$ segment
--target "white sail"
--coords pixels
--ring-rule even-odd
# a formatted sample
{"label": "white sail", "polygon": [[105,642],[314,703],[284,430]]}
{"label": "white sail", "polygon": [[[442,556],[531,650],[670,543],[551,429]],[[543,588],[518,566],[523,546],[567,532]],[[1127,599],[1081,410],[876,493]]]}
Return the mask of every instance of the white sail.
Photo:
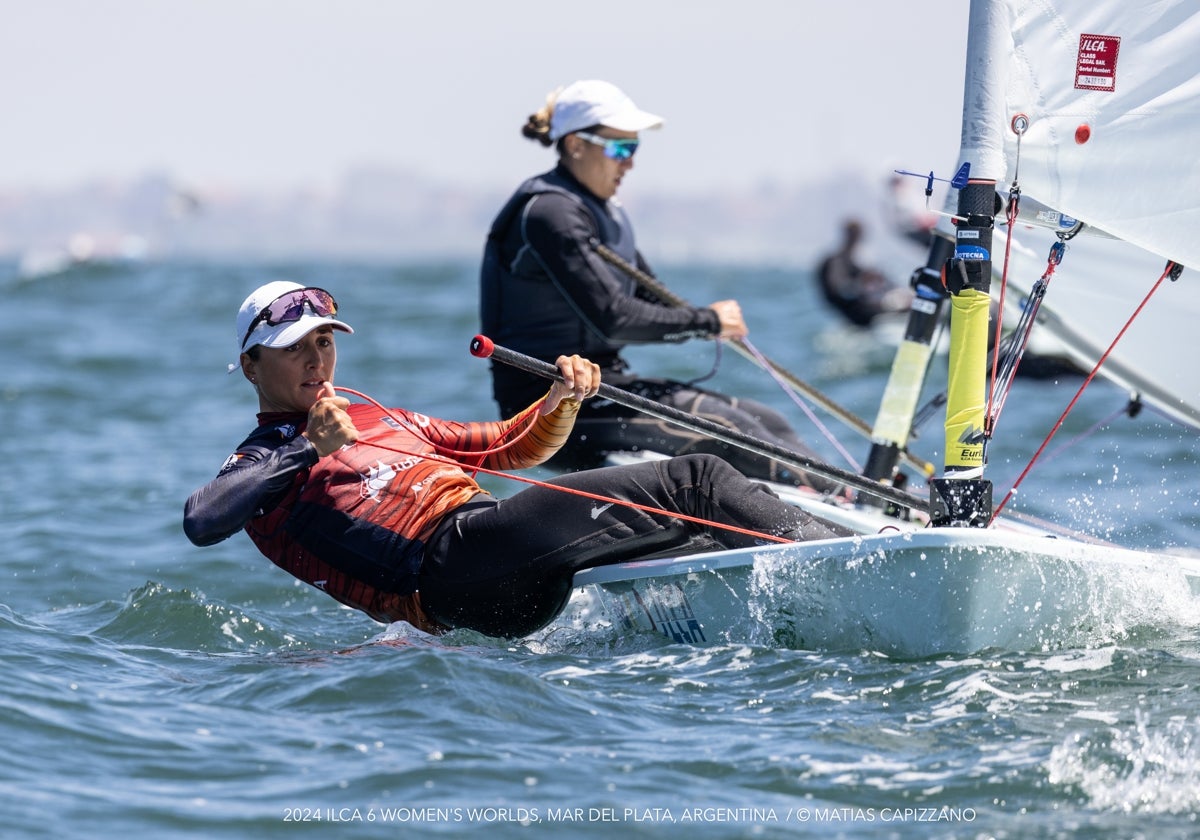
{"label": "white sail", "polygon": [[[971,25],[1003,26],[1006,18],[1008,32],[988,42],[987,61],[1005,60],[1001,76],[1006,81],[1004,113],[988,127],[1004,140],[1005,169],[1001,172],[973,171],[973,175],[993,177],[1007,185],[1016,176],[1025,195],[1142,249],[1187,266],[1200,267],[1200,165],[1194,150],[1200,134],[1200,4],[1190,0],[1124,0],[1104,3],[1038,0],[991,0],[973,3]],[[1027,115],[1029,128],[1019,140],[1009,126],[1017,114]]]}
{"label": "white sail", "polygon": [[[1200,266],[1200,165],[1192,148],[1200,137],[1200,4],[1191,0],[1124,0],[1100,3],[1077,0],[972,0],[960,162],[971,162],[972,177],[995,179],[1002,194],[1016,181],[1022,195],[1022,215],[1052,230],[1072,227],[1077,220],[1113,239],[1081,236],[1072,244],[1045,300],[1038,331],[1054,333],[1080,365],[1089,369],[1107,349],[1160,276],[1168,259],[1193,267],[1177,282],[1164,282],[1104,363],[1100,373],[1183,423],[1200,429],[1200,370],[1179,355],[1178,342],[1193,331],[1200,315],[1197,273]],[[1052,235],[1017,225],[1008,281],[1025,294],[1044,270]],[[995,270],[1002,267],[1004,239],[997,235],[992,257]],[[1011,127],[1024,114],[1026,129],[1020,137]]]}
{"label": "white sail", "polygon": [[[1051,279],[1050,290],[1040,308],[1035,334],[1053,334],[1063,351],[1082,368],[1089,371],[1121,331],[1142,298],[1152,288],[1166,265],[1162,258],[1118,240],[1082,237],[1068,245],[1067,253]],[[1200,275],[1186,270],[1177,282],[1166,281],[1134,319],[1100,370],[1102,376],[1181,424],[1200,429],[1200,367],[1190,361],[1191,352],[1181,347],[1200,325],[1200,297],[1195,288]],[[1009,296],[1027,295],[1045,270],[1047,255],[1054,236],[1046,229],[1017,227],[1008,272]],[[1003,258],[1003,238],[996,236],[997,271]]]}

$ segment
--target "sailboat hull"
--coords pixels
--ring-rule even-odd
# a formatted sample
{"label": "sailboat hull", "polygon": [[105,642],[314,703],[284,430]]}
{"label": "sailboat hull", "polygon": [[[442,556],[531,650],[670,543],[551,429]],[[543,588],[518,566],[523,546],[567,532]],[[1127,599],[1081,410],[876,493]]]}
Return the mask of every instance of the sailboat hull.
{"label": "sailboat hull", "polygon": [[628,563],[586,570],[576,575],[576,596],[569,611],[575,619],[598,622],[621,634],[660,633],[675,641],[696,644],[761,641],[817,650],[870,650],[901,657],[923,657],[944,653],[968,653],[985,649],[1036,650],[1114,642],[1133,633],[1152,632],[1165,624],[1200,624],[1200,564],[1193,559],[1150,554],[1068,540],[989,530],[956,528],[894,533]]}
{"label": "sailboat hull", "polygon": [[[1200,9],[1182,0],[1062,3],[1027,0],[972,0],[970,16],[959,164],[970,164],[970,178],[959,188],[958,224],[942,221],[942,233],[955,237],[955,258],[943,276],[959,277],[968,293],[986,291],[987,266],[1001,257],[985,219],[994,201],[994,186],[1017,184],[1018,161],[1023,196],[1053,208],[1064,231],[1082,223],[1159,258],[1133,271],[1104,256],[1077,277],[1082,286],[1059,308],[1049,304],[1039,318],[1087,370],[1103,357],[1100,373],[1181,422],[1200,427],[1193,381],[1172,372],[1189,369],[1169,343],[1190,334],[1196,286],[1184,278],[1167,286],[1160,261],[1199,266],[1200,168],[1186,165],[1200,118]],[[1190,637],[1200,628],[1200,563],[1194,558],[1128,550],[1033,532],[1010,523],[984,529],[925,528],[881,533],[879,527],[851,525],[862,537],[609,566],[578,574],[574,617],[625,632],[654,632],[695,643],[766,639],[812,649],[866,649],[913,657],[988,649],[1033,650],[1113,644],[1147,633],[1175,639],[1181,626]],[[984,427],[986,322],[964,306],[952,319],[945,453],[957,477],[984,472],[977,431]],[[1051,274],[1049,254],[1021,269],[1033,278]],[[794,501],[823,516],[813,502]],[[1125,338],[1133,339],[1138,352],[1126,351]],[[847,524],[838,509],[826,517]]]}

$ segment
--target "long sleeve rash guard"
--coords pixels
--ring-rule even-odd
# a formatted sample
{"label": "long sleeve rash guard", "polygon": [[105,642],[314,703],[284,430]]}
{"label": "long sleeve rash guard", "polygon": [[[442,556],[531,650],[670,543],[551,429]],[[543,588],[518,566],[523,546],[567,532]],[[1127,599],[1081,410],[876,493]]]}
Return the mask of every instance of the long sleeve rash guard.
{"label": "long sleeve rash guard", "polygon": [[243,528],[263,554],[287,572],[382,622],[405,620],[423,629],[437,629],[422,611],[416,586],[426,542],[444,516],[483,491],[467,471],[474,466],[508,471],[537,465],[552,455],[568,437],[579,403],[566,399],[546,417],[531,409],[505,421],[476,423],[446,421],[403,410],[353,404],[348,411],[360,435],[359,441],[323,458],[303,435],[306,414],[260,414],[258,426],[226,461],[215,479],[195,492],[185,504],[184,531],[199,546],[215,544]]}

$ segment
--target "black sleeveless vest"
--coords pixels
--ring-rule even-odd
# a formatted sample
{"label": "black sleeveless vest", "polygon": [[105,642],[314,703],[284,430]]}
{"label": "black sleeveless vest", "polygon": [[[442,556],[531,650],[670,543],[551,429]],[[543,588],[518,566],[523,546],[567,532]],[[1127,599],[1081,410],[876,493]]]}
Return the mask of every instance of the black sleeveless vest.
{"label": "black sleeveless vest", "polygon": [[[522,215],[533,196],[552,192],[566,197],[586,214],[591,223],[591,237],[610,248],[630,264],[637,264],[637,252],[630,221],[618,203],[602,203],[562,169],[556,169],[525,181],[499,212],[488,235],[481,269],[480,316],[483,333],[505,347],[551,362],[561,353],[578,353],[598,363],[604,370],[622,367],[618,355],[621,345],[609,341],[586,321],[548,273],[524,237]],[[631,296],[636,288],[635,280],[612,266],[603,266]],[[580,252],[586,252],[592,246],[581,241]]]}

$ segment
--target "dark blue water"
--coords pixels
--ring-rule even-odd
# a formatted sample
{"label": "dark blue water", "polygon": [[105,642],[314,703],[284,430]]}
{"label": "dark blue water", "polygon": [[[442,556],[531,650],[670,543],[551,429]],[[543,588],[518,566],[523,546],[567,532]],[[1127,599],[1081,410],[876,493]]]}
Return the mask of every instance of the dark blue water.
{"label": "dark blue water", "polygon": [[[559,625],[531,640],[507,643],[459,632],[440,639],[376,624],[274,569],[241,535],[209,549],[192,548],[180,530],[182,502],[210,477],[253,423],[254,400],[243,378],[224,374],[235,355],[233,312],[249,289],[284,276],[333,289],[357,333],[340,339],[339,384],[437,416],[492,419],[487,366],[466,353],[476,327],[473,265],[195,265],[92,267],[28,281],[0,267],[5,304],[2,447],[9,477],[0,486],[0,644],[4,677],[0,693],[0,830],[11,837],[403,837],[427,833],[447,836],[664,837],[1188,837],[1200,832],[1200,621],[1173,629],[1115,628],[1087,649],[994,651],[905,662],[866,651],[833,654],[770,644],[691,648],[656,638],[618,639]],[[1197,438],[1144,414],[1121,418],[1026,479],[1019,508],[1129,545],[1191,550],[1200,534]],[[871,421],[886,369],[816,339],[829,323],[803,271],[707,267],[663,269],[663,279],[693,301],[740,298],[758,347]],[[988,467],[1000,497],[1075,391],[1070,383],[1019,381]],[[714,384],[787,409],[822,453],[834,454],[766,376],[726,353]],[[633,352],[638,368],[695,377],[713,366],[711,343]],[[1119,409],[1126,396],[1102,384],[1089,391],[1059,437],[1066,441]],[[936,463],[941,435],[937,417],[915,447]],[[862,459],[867,444],[843,433],[846,448]],[[520,487],[488,478],[498,494]]]}

